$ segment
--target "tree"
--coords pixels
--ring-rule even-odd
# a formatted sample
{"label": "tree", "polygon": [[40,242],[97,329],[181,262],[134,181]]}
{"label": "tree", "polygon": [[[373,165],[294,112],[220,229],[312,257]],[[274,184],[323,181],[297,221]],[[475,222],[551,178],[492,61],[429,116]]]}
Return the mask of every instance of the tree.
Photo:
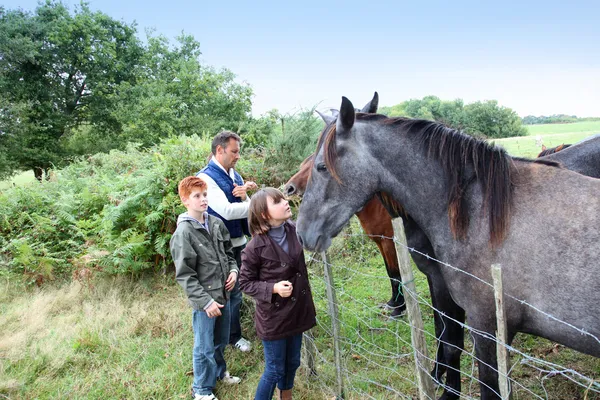
{"label": "tree", "polygon": [[135,84],[140,59],[143,54],[143,48],[137,38],[135,25],[130,25],[114,20],[100,12],[92,12],[84,2],[72,15],[62,3],[49,0],[37,8],[33,14],[20,10],[5,10],[0,7],[0,89],[4,100],[0,106],[0,147],[7,151],[1,160],[0,172],[5,176],[12,173],[17,169],[33,169],[36,177],[41,180],[43,174],[51,165],[61,163],[67,155],[61,142],[69,131],[84,122],[93,123],[107,130],[116,130],[119,122],[110,116],[111,100],[116,88],[123,83]]}
{"label": "tree", "polygon": [[405,116],[413,118],[437,121],[455,129],[463,131],[469,134],[486,138],[497,138],[527,135],[526,131],[519,116],[511,108],[500,107],[496,101],[475,102],[465,106],[462,99],[458,99],[451,101],[444,101],[435,96],[427,96],[422,99],[412,99],[391,107],[381,107],[380,113],[392,116]]}
{"label": "tree", "polygon": [[145,147],[155,144],[162,138],[175,134],[203,134],[212,136],[222,129],[238,130],[250,117],[252,90],[248,85],[235,83],[235,74],[225,68],[219,71],[199,63],[200,45],[191,35],[178,36],[176,45],[172,47],[166,37],[149,35],[147,50],[142,61],[143,69],[136,85],[122,84],[114,95],[117,106],[111,111],[111,117],[118,121],[122,129],[118,140],[122,145],[131,141],[138,142]]}
{"label": "tree", "polygon": [[465,129],[468,133],[489,138],[501,138],[519,136],[523,136],[527,134],[526,128],[522,126],[521,120],[517,113],[510,108],[498,106],[498,102],[494,100],[489,101],[472,103],[465,106],[465,117],[466,115]]}

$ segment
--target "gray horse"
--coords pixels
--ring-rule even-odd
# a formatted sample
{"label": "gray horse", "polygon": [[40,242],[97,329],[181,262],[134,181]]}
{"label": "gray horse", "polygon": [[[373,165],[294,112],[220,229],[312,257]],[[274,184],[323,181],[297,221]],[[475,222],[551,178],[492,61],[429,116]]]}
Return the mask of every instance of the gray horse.
{"label": "gray horse", "polygon": [[600,299],[600,279],[595,272],[600,256],[600,181],[554,166],[509,157],[504,151],[433,122],[355,113],[350,101],[344,98],[336,122],[327,126],[319,143],[311,177],[301,205],[298,221],[298,235],[306,248],[319,251],[326,249],[354,212],[360,209],[375,193],[386,192],[400,203],[429,240],[437,257],[463,271],[447,267],[440,268],[452,298],[466,311],[469,323],[478,333],[474,338],[483,400],[498,397],[495,344],[492,339],[496,328],[493,293],[487,282],[491,281],[489,270],[492,263],[503,264],[508,322],[509,343],[518,331],[548,338],[585,353],[600,357],[600,319],[597,310]]}
{"label": "gray horse", "polygon": [[588,176],[596,177],[600,177],[600,161],[598,157],[600,153],[600,133],[592,136],[552,154],[540,157],[545,160],[558,162],[566,168]]}

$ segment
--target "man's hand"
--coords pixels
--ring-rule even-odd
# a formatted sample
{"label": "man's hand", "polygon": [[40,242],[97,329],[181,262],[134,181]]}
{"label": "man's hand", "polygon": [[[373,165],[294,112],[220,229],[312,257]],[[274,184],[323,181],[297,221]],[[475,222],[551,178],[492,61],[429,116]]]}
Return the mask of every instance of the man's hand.
{"label": "man's hand", "polygon": [[237,273],[235,272],[230,272],[230,273],[225,283],[225,287],[227,291],[231,291],[234,287],[237,280]]}
{"label": "man's hand", "polygon": [[220,309],[224,307],[224,305],[221,305],[215,301],[205,310],[206,312],[208,317],[211,318],[217,317],[222,315]]}
{"label": "man's hand", "polygon": [[238,186],[238,185],[234,183],[234,188],[232,192],[232,194],[236,197],[240,197],[244,202],[246,199],[247,195],[246,193],[247,189],[246,185]]}
{"label": "man's hand", "polygon": [[256,183],[251,181],[247,181],[244,185],[240,186],[234,183],[234,188],[232,192],[232,193],[235,197],[239,197],[243,200],[245,201],[247,196],[247,191],[250,190],[256,190],[258,187]]}
{"label": "man's hand", "polygon": [[291,282],[287,281],[281,281],[277,283],[276,283],[273,288],[273,293],[277,293],[278,294],[282,297],[290,297],[292,293],[293,289],[293,286]]}
{"label": "man's hand", "polygon": [[246,181],[248,182],[245,182],[244,186],[246,186],[246,190],[255,190],[259,187],[258,186],[255,182],[251,181]]}

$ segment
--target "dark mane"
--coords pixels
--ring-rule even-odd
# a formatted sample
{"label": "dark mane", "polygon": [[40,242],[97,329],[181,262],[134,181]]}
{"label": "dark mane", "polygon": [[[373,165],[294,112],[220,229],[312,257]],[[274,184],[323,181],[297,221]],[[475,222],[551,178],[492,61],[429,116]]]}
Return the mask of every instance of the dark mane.
{"label": "dark mane", "polygon": [[[446,176],[449,188],[447,200],[451,231],[456,238],[464,238],[468,229],[469,219],[464,196],[470,183],[477,181],[482,187],[484,211],[488,216],[491,246],[495,247],[502,243],[510,222],[513,189],[511,181],[511,158],[502,148],[494,146],[436,122],[403,118],[388,118],[382,115],[372,114],[357,114],[357,121],[372,121],[391,126],[397,131],[402,131],[415,138],[428,156],[440,162]],[[335,167],[337,156],[335,142],[335,125],[328,130],[324,130],[319,144],[325,146],[325,162],[331,174],[339,181]]]}

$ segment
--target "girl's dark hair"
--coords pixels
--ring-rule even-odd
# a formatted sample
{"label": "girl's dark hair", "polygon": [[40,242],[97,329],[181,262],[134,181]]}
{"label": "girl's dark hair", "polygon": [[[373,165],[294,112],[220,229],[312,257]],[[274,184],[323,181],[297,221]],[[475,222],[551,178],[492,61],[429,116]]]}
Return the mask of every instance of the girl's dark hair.
{"label": "girl's dark hair", "polygon": [[270,218],[268,211],[268,207],[267,198],[271,198],[276,205],[282,200],[286,198],[285,197],[282,192],[275,188],[271,187],[266,187],[255,193],[251,198],[248,216],[250,232],[252,236],[264,234],[268,232],[271,227],[268,222]]}

